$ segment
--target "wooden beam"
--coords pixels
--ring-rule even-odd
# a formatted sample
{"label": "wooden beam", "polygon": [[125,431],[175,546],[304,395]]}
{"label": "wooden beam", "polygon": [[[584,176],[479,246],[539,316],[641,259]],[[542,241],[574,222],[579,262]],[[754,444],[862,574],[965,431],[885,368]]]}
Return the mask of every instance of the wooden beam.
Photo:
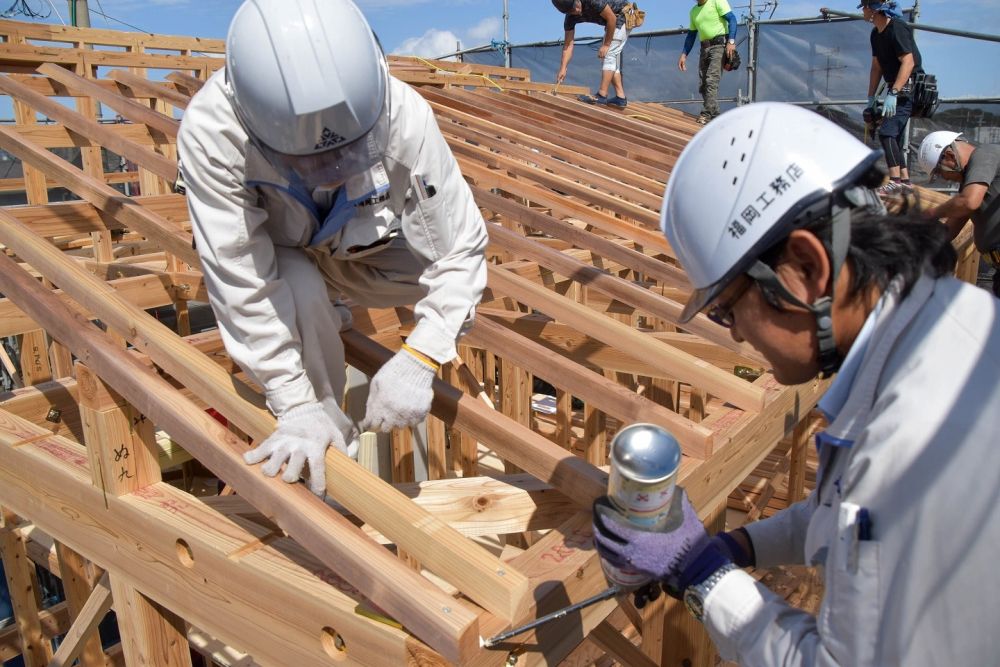
{"label": "wooden beam", "polygon": [[206,82],[185,72],[177,71],[173,71],[166,75],[164,79],[171,81],[177,86],[187,88],[192,96],[198,92]]}
{"label": "wooden beam", "polygon": [[538,369],[539,376],[626,423],[635,422],[647,422],[659,424],[675,435],[684,447],[685,454],[699,458],[707,458],[712,448],[712,432],[689,421],[677,413],[635,394],[618,384],[562,357],[555,356],[546,348],[484,317],[479,317],[465,340],[470,344],[481,346],[515,362],[521,367]]}
{"label": "wooden beam", "polygon": [[[434,398],[431,412],[441,419],[484,443],[506,460],[559,489],[575,502],[588,507],[598,497],[606,494],[607,474],[570,453],[530,429],[503,417],[477,399],[440,380],[433,382]],[[350,364],[371,376],[392,356],[392,352],[356,331],[349,330],[341,333]]]}
{"label": "wooden beam", "polygon": [[[79,169],[50,152],[24,139],[6,127],[0,126],[0,146],[30,164],[35,166],[98,208],[158,243],[163,249],[176,255],[195,268],[200,266],[200,261],[193,247],[191,234],[182,230],[180,226],[147,210],[113,188],[87,175]],[[4,213],[4,218],[13,219],[8,214]]]}
{"label": "wooden beam", "polygon": [[49,662],[47,667],[69,667],[78,657],[100,622],[111,608],[112,602],[109,574],[105,572],[97,582],[91,595],[68,631],[63,638],[58,650]]}
{"label": "wooden beam", "polygon": [[488,282],[490,287],[500,293],[511,297],[610,345],[628,349],[630,354],[644,360],[676,378],[700,387],[739,407],[751,411],[760,411],[764,404],[764,392],[751,384],[664,344],[624,324],[605,317],[597,317],[587,308],[505,270],[489,266]]}
{"label": "wooden beam", "polygon": [[643,652],[624,636],[606,620],[592,630],[588,638],[603,650],[624,665],[631,667],[658,667],[659,663],[646,656]]}
{"label": "wooden beam", "polygon": [[0,90],[20,100],[54,120],[101,146],[144,166],[168,181],[173,182],[177,175],[177,165],[175,161],[165,157],[145,147],[137,145],[126,139],[117,132],[33,91],[17,82],[8,76],[0,75]]}
{"label": "wooden beam", "polygon": [[151,128],[163,133],[169,138],[176,139],[180,122],[95,83],[53,63],[47,63],[36,68],[39,73],[59,82],[75,93],[91,97],[108,106],[132,122],[144,124]]}
{"label": "wooden beam", "polygon": [[0,291],[11,296],[56,338],[82,359],[144,415],[161,426],[214,473],[229,484],[332,568],[370,595],[375,602],[449,659],[462,661],[478,649],[478,618],[468,607],[450,598],[423,578],[401,567],[388,551],[376,545],[358,529],[299,484],[289,485],[276,478],[267,478],[243,462],[244,443],[165,382],[112,343],[105,334],[76,314],[70,312],[50,293],[40,286],[8,258],[0,255]]}
{"label": "wooden beam", "polygon": [[105,77],[130,88],[139,96],[147,96],[158,99],[178,107],[184,110],[190,101],[190,97],[179,92],[175,89],[164,86],[125,70],[117,69],[108,72]]}

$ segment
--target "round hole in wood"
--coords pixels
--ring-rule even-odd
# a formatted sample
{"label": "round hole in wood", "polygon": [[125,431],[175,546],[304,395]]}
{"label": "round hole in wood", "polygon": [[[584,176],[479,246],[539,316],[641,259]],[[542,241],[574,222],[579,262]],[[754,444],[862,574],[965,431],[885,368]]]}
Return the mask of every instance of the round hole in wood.
{"label": "round hole in wood", "polygon": [[324,651],[332,658],[336,661],[346,660],[347,654],[347,649],[346,644],[342,636],[331,627],[324,627],[321,632],[321,641]]}
{"label": "round hole in wood", "polygon": [[191,569],[194,565],[194,558],[192,548],[182,539],[178,539],[175,545],[177,556],[182,565]]}

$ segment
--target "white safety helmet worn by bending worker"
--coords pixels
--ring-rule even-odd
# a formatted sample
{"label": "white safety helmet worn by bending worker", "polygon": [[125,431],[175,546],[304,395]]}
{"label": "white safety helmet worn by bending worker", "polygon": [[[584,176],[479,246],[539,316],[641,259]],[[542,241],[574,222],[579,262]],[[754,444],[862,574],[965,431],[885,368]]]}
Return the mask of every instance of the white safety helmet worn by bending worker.
{"label": "white safety helmet worn by bending worker", "polygon": [[272,165],[293,179],[291,171],[310,186],[341,182],[372,167],[381,158],[387,144],[389,119],[388,68],[382,49],[361,11],[349,0],[246,0],[236,12],[227,37],[226,70],[227,90],[238,118],[252,140]]}
{"label": "white safety helmet worn by bending worker", "polygon": [[[925,136],[920,146],[918,154],[918,163],[922,170],[931,175],[940,170],[938,164],[944,150],[952,146],[962,133],[949,131],[934,131]],[[955,152],[957,157],[957,149]]]}
{"label": "white safety helmet worn by bending worker", "polygon": [[846,256],[850,239],[850,210],[861,207],[885,210],[870,190],[885,178],[877,163],[882,151],[873,151],[844,130],[812,111],[781,103],[755,103],[729,111],[701,130],[681,153],[670,176],[661,211],[661,227],[695,288],[680,318],[685,323],[714,300],[732,280],[745,273],[758,284],[769,303],[779,308],[782,301],[808,309],[816,316],[820,363],[824,376],[836,371],[841,362],[832,336],[831,297],[824,297],[809,305],[791,295],[771,268],[758,258],[787,237],[792,230],[822,219],[833,218],[832,239],[822,239],[831,261],[834,284]]}

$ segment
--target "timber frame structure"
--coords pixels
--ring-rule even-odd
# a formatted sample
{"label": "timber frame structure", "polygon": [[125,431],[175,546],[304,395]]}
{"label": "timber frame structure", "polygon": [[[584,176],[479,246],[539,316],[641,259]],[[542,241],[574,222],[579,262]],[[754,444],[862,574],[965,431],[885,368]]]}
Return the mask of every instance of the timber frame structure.
{"label": "timber frame structure", "polygon": [[[657,225],[663,187],[678,153],[698,128],[686,115],[654,105],[631,104],[626,112],[583,105],[565,95],[587,91],[532,82],[527,71],[391,57],[392,73],[415,86],[431,105],[489,225],[489,283],[474,327],[434,386],[433,416],[421,431],[392,433],[381,475],[332,450],[326,459],[330,504],[243,464],[241,452],[275,428],[258,391],[228,358],[216,330],[191,333],[189,303],[207,301],[183,195],[174,193],[178,116],[208,75],[221,65],[222,41],[0,21],[0,92],[12,101],[16,123],[0,125],[0,148],[23,164],[23,178],[0,181],[0,191],[25,191],[28,205],[0,209],[0,336],[20,340],[20,358],[1,360],[23,386],[0,397],[0,546],[15,607],[16,625],[0,631],[0,661],[22,653],[28,665],[190,665],[194,654],[221,665],[397,665],[713,664],[706,635],[679,604],[661,598],[639,612],[626,599],[610,600],[487,651],[479,640],[601,591],[606,585],[590,542],[590,504],[606,491],[607,442],[621,424],[646,420],[674,432],[685,450],[680,478],[705,520],[719,527],[732,492],[785,438],[787,498],[803,496],[806,440],[823,383],[781,388],[755,354],[701,315],[681,331],[675,326],[688,285]],[[413,322],[411,309],[370,310],[354,307],[354,329],[343,334],[350,366],[370,375],[398,348]],[[194,459],[226,485],[198,495],[165,479],[163,472]],[[34,563],[62,578],[66,601],[41,609]],[[116,612],[122,644],[104,650],[93,630],[111,608]],[[414,440],[425,447],[427,481],[414,482]],[[104,150],[121,156],[132,168],[105,172]],[[535,376],[555,388],[548,400],[532,394]],[[79,167],[53,153],[58,148],[79,148]],[[99,123],[98,104],[113,109],[122,122]],[[168,328],[149,313],[171,310],[176,326]],[[73,193],[73,201],[50,202],[53,187]],[[484,537],[506,547],[488,551]],[[55,655],[50,639],[65,635]]]}

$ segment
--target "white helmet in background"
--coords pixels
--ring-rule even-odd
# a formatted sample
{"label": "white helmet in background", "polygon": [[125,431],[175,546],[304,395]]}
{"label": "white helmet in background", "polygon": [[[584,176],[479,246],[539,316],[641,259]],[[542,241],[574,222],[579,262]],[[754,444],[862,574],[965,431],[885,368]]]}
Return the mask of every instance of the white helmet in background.
{"label": "white helmet in background", "polygon": [[388,67],[380,45],[358,7],[349,0],[247,0],[239,7],[228,32],[226,58],[227,88],[236,113],[253,141],[276,168],[290,170],[312,185],[343,180],[371,168],[380,157],[387,143],[389,118]]}
{"label": "white helmet in background", "polygon": [[[759,257],[797,228],[823,218],[835,218],[833,239],[825,239],[835,279],[849,247],[850,209],[870,206],[884,211],[868,188],[878,184],[884,176],[876,166],[882,151],[873,151],[840,127],[810,110],[783,103],[754,103],[724,113],[696,135],[680,155],[670,175],[661,211],[661,227],[695,288],[680,318],[685,323],[718,296],[733,279],[746,272],[769,292],[812,311],[816,315],[823,373],[833,372],[839,364],[833,344],[829,296],[813,304],[803,304],[790,294]],[[846,212],[847,224],[840,222]]]}
{"label": "white helmet in background", "polygon": [[918,163],[922,170],[928,174],[933,174],[937,168],[941,156],[944,150],[952,145],[962,134],[958,132],[948,131],[934,131],[926,135],[923,140],[918,151]]}

